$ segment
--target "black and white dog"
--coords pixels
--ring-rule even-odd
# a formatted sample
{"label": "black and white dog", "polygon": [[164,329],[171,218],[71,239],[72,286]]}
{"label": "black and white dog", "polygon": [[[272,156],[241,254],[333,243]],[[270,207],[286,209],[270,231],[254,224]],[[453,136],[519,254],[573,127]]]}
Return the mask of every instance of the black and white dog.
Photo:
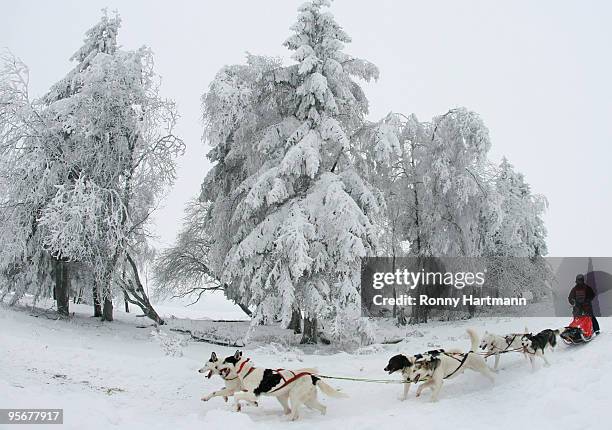
{"label": "black and white dog", "polygon": [[497,335],[486,331],[480,343],[480,349],[487,353],[487,358],[492,355],[496,356],[493,369],[497,371],[500,359],[500,354],[510,351],[518,351],[523,349],[522,340],[522,336],[529,333],[527,326],[524,333],[514,333],[503,336]]}
{"label": "black and white dog", "polygon": [[418,387],[416,394],[418,398],[421,394],[422,390],[426,388],[431,388],[432,392],[431,401],[437,401],[444,380],[454,377],[464,372],[465,369],[470,369],[480,373],[494,383],[494,375],[482,357],[476,353],[479,344],[478,340],[478,336],[474,330],[470,328],[467,331],[471,341],[471,347],[470,351],[465,353],[457,352],[444,352],[425,360],[417,360],[410,368],[408,375],[408,379],[416,383],[422,380],[426,381]]}
{"label": "black and white dog", "polygon": [[544,360],[545,366],[549,366],[550,364],[545,356],[545,350],[548,346],[553,352],[557,342],[556,337],[560,332],[560,330],[546,329],[533,336],[531,333],[526,334],[521,337],[521,342],[525,352],[527,353],[531,363],[532,369],[535,369],[535,365],[534,361],[536,356],[540,357]]}
{"label": "black and white dog", "polygon": [[305,405],[312,409],[316,409],[322,414],[326,414],[326,407],[317,400],[317,388],[329,396],[339,398],[347,396],[333,388],[316,375],[316,369],[301,369],[297,370],[256,368],[251,361],[243,356],[241,351],[236,351],[235,355],[226,357],[218,367],[221,373],[237,375],[242,386],[242,391],[234,393],[234,397],[238,402],[242,400],[256,402],[260,395],[266,395],[276,397],[291,420],[299,419],[300,406]]}
{"label": "black and white dog", "polygon": [[384,369],[389,374],[393,374],[394,372],[401,371],[404,381],[404,388],[402,396],[399,399],[403,401],[407,399],[412,380],[409,379],[409,374],[412,367],[419,361],[429,361],[441,354],[447,352],[459,352],[461,351],[451,350],[446,351],[443,349],[438,349],[436,350],[432,350],[425,353],[412,355],[400,354],[391,357],[387,365]]}

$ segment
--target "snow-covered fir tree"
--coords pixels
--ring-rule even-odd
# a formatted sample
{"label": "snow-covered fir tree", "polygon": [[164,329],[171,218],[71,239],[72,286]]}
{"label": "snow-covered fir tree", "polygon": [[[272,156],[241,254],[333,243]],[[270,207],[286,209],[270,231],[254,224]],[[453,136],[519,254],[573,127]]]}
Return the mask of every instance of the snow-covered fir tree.
{"label": "snow-covered fir tree", "polygon": [[379,76],[375,65],[344,53],[344,45],[351,40],[327,10],[330,2],[316,0],[299,7],[298,20],[292,27],[293,35],[284,43],[293,53],[294,65],[284,66],[277,60],[249,55],[246,66],[227,66],[219,72],[203,99],[207,143],[213,146],[208,157],[216,163],[203,182],[201,199],[211,203],[205,207],[209,215],[207,229],[214,238],[206,262],[228,297],[240,304],[255,308],[253,323],[280,321],[287,326],[297,311],[305,316],[304,342],[315,342],[322,324],[330,337],[337,339],[360,330],[367,337],[367,328],[360,319],[359,278],[360,258],[375,253],[376,239],[372,218],[379,210],[380,200],[356,169],[354,137],[365,124],[368,102],[355,78],[369,80]]}
{"label": "snow-covered fir tree", "polygon": [[300,7],[297,23],[292,27],[294,34],[284,43],[294,54],[295,92],[288,94],[291,110],[281,118],[281,122],[268,129],[259,146],[271,156],[257,173],[254,184],[248,186],[246,196],[235,212],[234,221],[242,223],[228,257],[224,280],[238,283],[250,290],[257,307],[255,318],[265,320],[278,316],[287,325],[296,306],[306,314],[305,341],[316,341],[316,317],[331,320],[328,333],[336,339],[357,328],[360,308],[359,291],[360,259],[374,252],[375,236],[369,215],[378,211],[378,203],[370,189],[353,167],[351,159],[342,153],[350,150],[350,134],[363,123],[368,104],[353,76],[369,79],[377,77],[377,70],[367,63],[343,53],[344,44],[351,40],[330,14],[322,10],[329,2],[316,0]]}

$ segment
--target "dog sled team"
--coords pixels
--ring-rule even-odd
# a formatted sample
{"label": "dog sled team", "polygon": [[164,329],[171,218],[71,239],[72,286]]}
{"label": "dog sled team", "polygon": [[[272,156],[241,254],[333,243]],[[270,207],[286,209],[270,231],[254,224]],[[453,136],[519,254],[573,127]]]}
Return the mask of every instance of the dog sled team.
{"label": "dog sled team", "polygon": [[[417,388],[416,394],[418,398],[424,389],[428,388],[432,390],[431,401],[437,401],[444,381],[458,376],[468,369],[479,373],[493,382],[495,372],[498,368],[500,355],[509,352],[519,352],[528,357],[534,369],[535,359],[540,357],[546,366],[550,365],[545,355],[547,350],[554,350],[557,343],[556,338],[562,331],[547,329],[534,335],[528,332],[511,334],[501,336],[486,332],[481,341],[475,330],[470,328],[467,332],[471,341],[470,350],[466,352],[459,349],[440,349],[414,355],[399,354],[392,357],[384,369],[389,375],[397,372],[402,375],[404,388],[401,400],[407,399],[411,384],[423,383]],[[223,388],[201,398],[204,402],[216,397],[223,397],[226,402],[231,395],[234,399],[234,409],[240,411],[242,401],[257,407],[259,396],[271,396],[277,399],[290,420],[298,419],[302,406],[317,410],[322,414],[326,414],[326,407],[318,401],[318,390],[329,396],[338,398],[349,397],[325,382],[316,369],[310,368],[292,370],[284,369],[267,369],[256,367],[250,359],[244,356],[241,351],[222,359],[213,352],[210,358],[199,371],[209,378],[216,375],[222,378],[225,384]],[[489,368],[485,359],[491,356],[495,357],[493,371]]]}
{"label": "dog sled team", "polygon": [[[502,336],[486,332],[481,341],[473,328],[467,330],[471,343],[470,351],[466,352],[456,349],[440,349],[414,355],[399,354],[391,357],[384,370],[390,374],[398,372],[402,374],[404,388],[401,400],[407,399],[411,384],[422,382],[415,393],[418,398],[426,387],[432,390],[431,401],[437,401],[444,381],[462,374],[467,368],[477,372],[493,382],[502,353],[517,352],[527,356],[534,370],[536,358],[541,358],[546,366],[550,365],[545,353],[555,348],[558,335],[565,343],[572,344],[588,342],[599,332],[599,325],[593,313],[591,303],[596,293],[586,284],[583,274],[577,274],[575,284],[568,297],[568,302],[572,305],[574,320],[562,330],[546,329],[534,335],[525,328],[524,333],[516,333]],[[198,371],[206,374],[207,379],[218,374],[224,381],[226,387],[201,398],[206,401],[218,396],[226,400],[233,395],[235,410],[241,410],[240,400],[256,406],[260,395],[276,397],[289,419],[294,420],[298,419],[301,407],[305,406],[325,414],[327,409],[317,398],[318,390],[331,397],[348,397],[326,383],[314,368],[292,370],[256,368],[249,358],[244,357],[239,350],[233,355],[220,360],[214,352],[207,363]],[[491,356],[495,358],[493,372],[487,365],[485,359]]]}

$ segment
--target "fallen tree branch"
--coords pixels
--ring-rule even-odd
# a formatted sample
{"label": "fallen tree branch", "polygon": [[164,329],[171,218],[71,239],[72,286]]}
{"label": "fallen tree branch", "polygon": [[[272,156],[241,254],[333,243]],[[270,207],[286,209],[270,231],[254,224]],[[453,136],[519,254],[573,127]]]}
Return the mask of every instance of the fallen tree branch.
{"label": "fallen tree branch", "polygon": [[397,344],[403,341],[405,339],[388,339],[390,340],[386,340],[380,343],[384,344]]}
{"label": "fallen tree branch", "polygon": [[244,348],[245,344],[231,343],[231,341],[224,342],[220,340],[210,339],[204,338],[196,335],[191,331],[186,329],[170,328],[171,331],[177,332],[185,334],[189,334],[192,339],[198,342],[208,343],[221,346],[233,347],[240,348]]}

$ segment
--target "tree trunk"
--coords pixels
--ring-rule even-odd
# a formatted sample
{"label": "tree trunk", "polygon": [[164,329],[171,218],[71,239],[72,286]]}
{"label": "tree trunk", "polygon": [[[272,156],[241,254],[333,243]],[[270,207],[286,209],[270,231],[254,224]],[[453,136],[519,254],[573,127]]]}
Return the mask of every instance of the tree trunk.
{"label": "tree trunk", "polygon": [[107,292],[108,297],[105,297],[104,300],[102,314],[102,320],[112,322],[114,318],[113,317],[113,308],[112,297],[110,297],[110,292],[111,291]]}
{"label": "tree trunk", "polygon": [[76,292],[73,302],[75,304],[81,304],[83,295],[83,289],[81,286]]}
{"label": "tree trunk", "polygon": [[318,343],[317,322],[316,317],[305,316],[304,321],[303,334],[300,343],[303,344],[314,344]]}
{"label": "tree trunk", "polygon": [[166,323],[159,315],[152,306],[141,282],[136,264],[129,254],[126,252],[126,259],[132,270],[134,283],[131,279],[123,279],[121,285],[124,291],[124,297],[127,302],[134,304],[140,307],[144,314],[161,326]]}
{"label": "tree trunk", "polygon": [[249,308],[245,305],[241,303],[237,303],[237,304],[241,309],[247,316],[252,317],[252,313]]}
{"label": "tree trunk", "polygon": [[[129,306],[128,295],[127,291],[123,290],[124,296],[124,302],[125,312],[128,313],[129,313]],[[125,279],[126,271],[126,267],[125,263],[121,266],[123,266],[122,273],[122,279]]]}
{"label": "tree trunk", "polygon": [[[413,306],[409,322],[411,324],[427,323],[430,308],[426,305],[422,305],[417,302],[417,304]],[[426,272],[432,272],[439,271],[437,267],[430,267],[431,259],[430,257],[419,257],[418,263],[418,267]],[[422,293],[431,296],[432,291],[431,290],[432,287],[419,283],[414,291],[414,297],[419,297]]]}
{"label": "tree trunk", "polygon": [[101,317],[102,315],[102,309],[99,294],[97,285],[97,281],[94,280],[92,290],[93,301],[94,313],[94,317]]}
{"label": "tree trunk", "polygon": [[102,293],[101,295],[103,300],[102,321],[107,321],[111,322],[114,320],[113,313],[112,292],[113,278],[113,274],[119,255],[119,251],[116,249],[112,259],[108,261],[104,274],[103,278]]}
{"label": "tree trunk", "polygon": [[[475,316],[476,310],[476,306],[472,304],[468,304],[467,306],[469,317],[472,318]],[[464,292],[464,294],[473,295],[471,296],[475,295],[475,294],[474,290],[470,288],[468,291]]]}
{"label": "tree trunk", "polygon": [[54,295],[56,299],[57,309],[58,314],[63,317],[69,317],[69,288],[70,284],[69,277],[68,266],[66,262],[59,260],[55,260],[55,284]]}
{"label": "tree trunk", "polygon": [[291,320],[287,328],[293,330],[294,334],[298,334],[302,333],[301,326],[301,321],[302,319],[301,312],[298,308],[294,308],[293,307]]}
{"label": "tree trunk", "polygon": [[398,312],[397,321],[398,325],[403,326],[404,326],[407,324],[407,320],[405,314],[404,307],[400,308]]}
{"label": "tree trunk", "polygon": [[[417,235],[416,238],[416,247],[417,255],[421,255],[422,248],[421,239],[420,215],[419,196],[417,186],[417,182],[413,184],[414,204],[415,211],[414,214],[414,218]],[[412,171],[414,172],[416,171],[414,151],[415,153],[416,143],[412,141],[411,148],[410,163]]]}
{"label": "tree trunk", "polygon": [[413,307],[413,311],[412,311],[409,323],[412,324],[427,323],[428,319],[428,308],[425,306],[418,305]]}
{"label": "tree trunk", "polygon": [[[393,295],[394,301],[392,314],[393,318],[396,318],[397,314],[397,306],[396,302],[397,296],[397,290],[395,285],[394,284],[393,291]],[[393,241],[392,243],[393,256],[392,259],[392,273],[395,273],[396,269],[395,243]]]}
{"label": "tree trunk", "polygon": [[[418,303],[412,307],[411,316],[409,322],[411,324],[428,323],[428,316],[430,308],[426,305],[422,305]],[[419,296],[422,294],[427,294],[428,292],[426,286],[419,284],[415,290],[415,296]]]}

